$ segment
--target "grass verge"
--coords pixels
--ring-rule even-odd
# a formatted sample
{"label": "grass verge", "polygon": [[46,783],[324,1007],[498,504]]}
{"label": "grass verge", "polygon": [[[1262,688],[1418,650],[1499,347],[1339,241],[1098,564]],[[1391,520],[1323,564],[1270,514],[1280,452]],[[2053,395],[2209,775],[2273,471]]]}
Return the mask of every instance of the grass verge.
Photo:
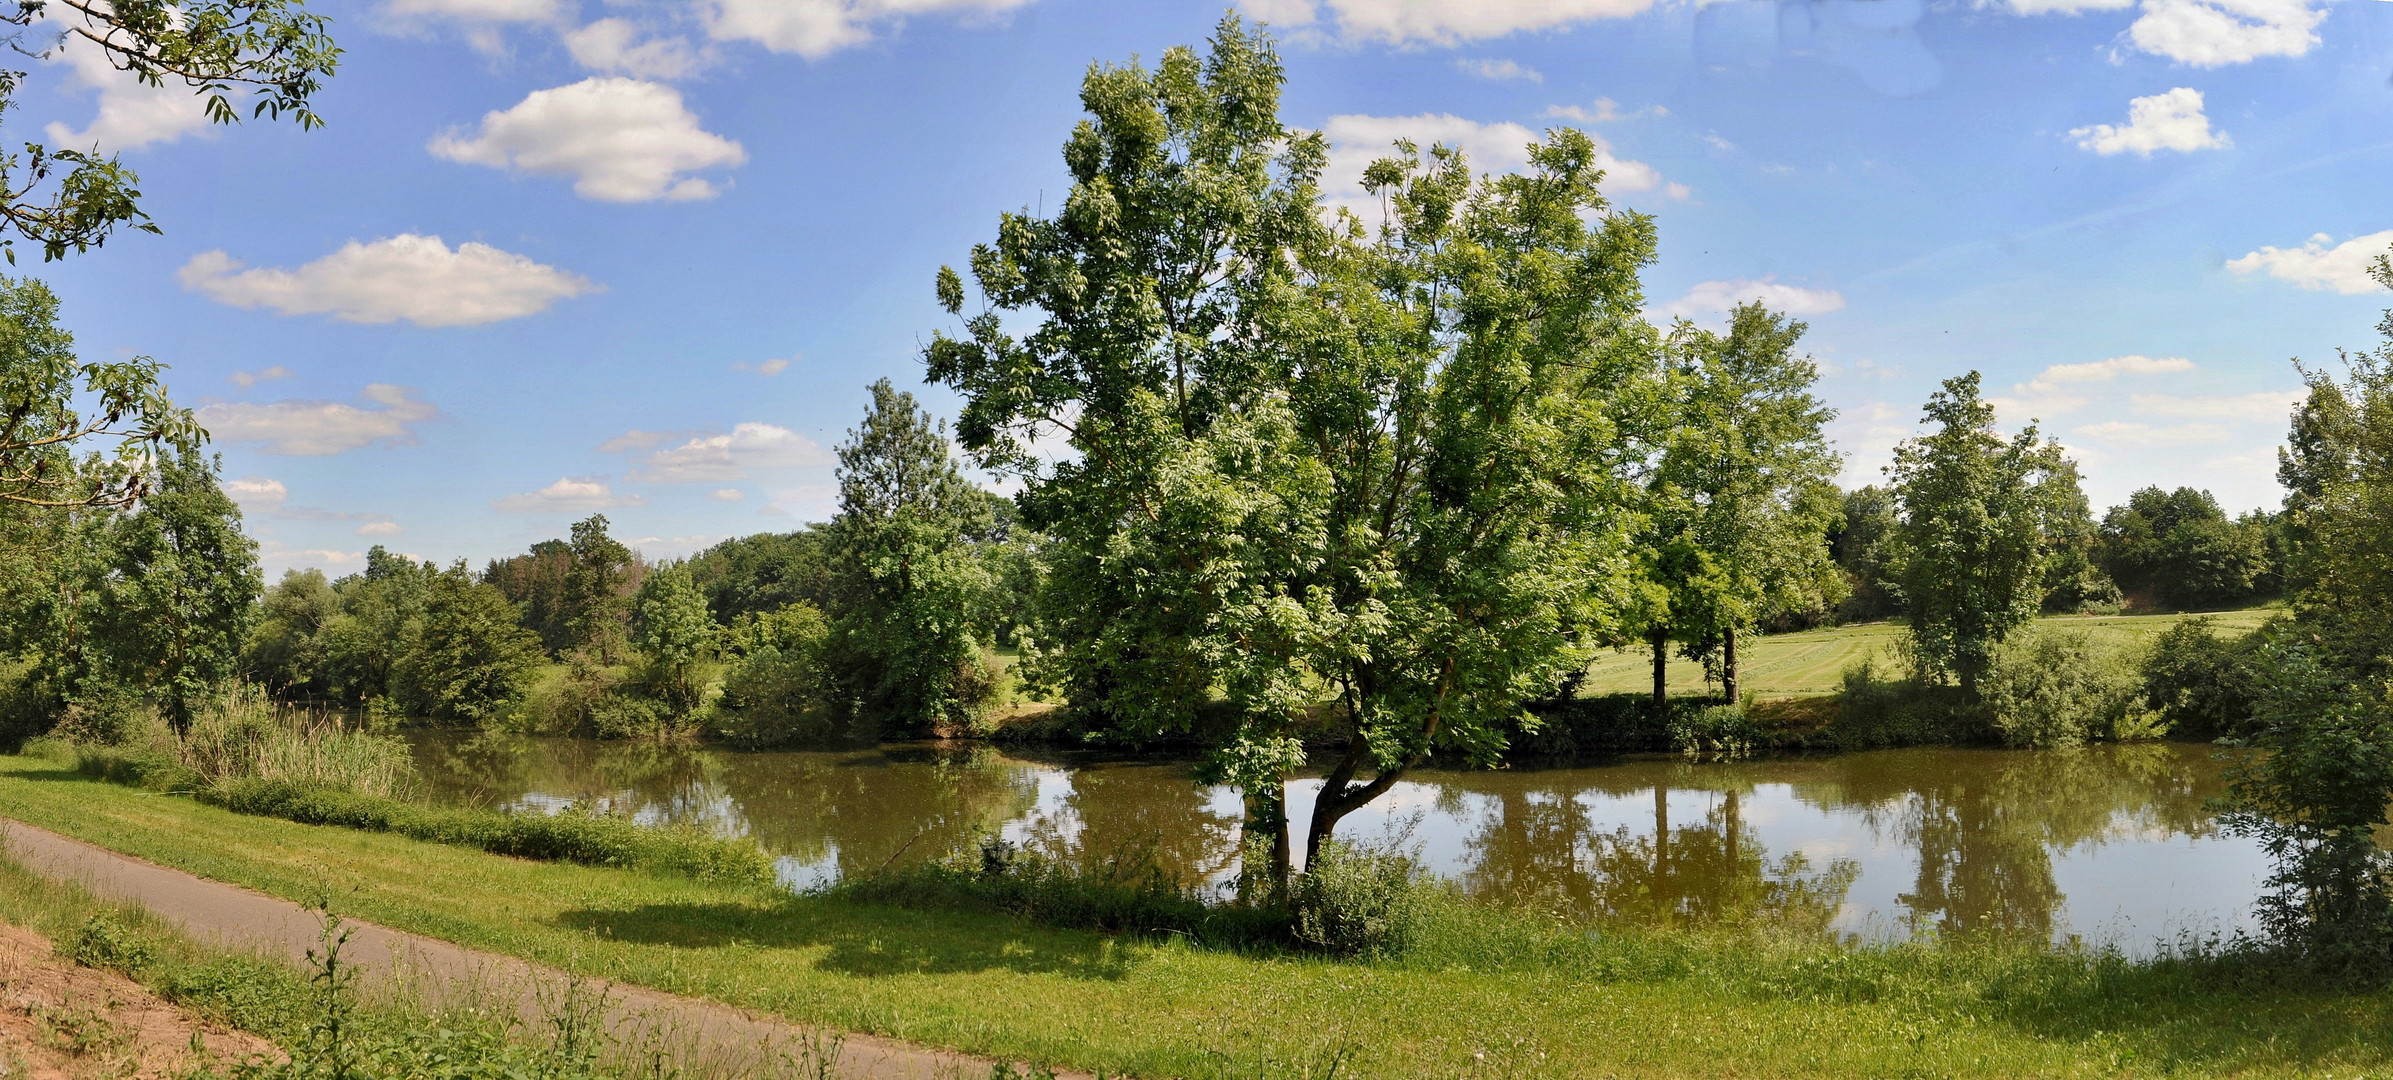
{"label": "grass verge", "polygon": [[341,908],[363,919],[590,974],[723,1001],[790,1018],[997,1056],[1145,1076],[1295,1078],[1343,1061],[1343,1076],[2324,1076],[2393,1069],[2393,996],[2313,987],[2227,962],[2145,963],[2009,946],[1850,948],[1803,937],[1695,933],[1591,935],[1533,917],[1451,908],[1403,956],[1365,962],[1197,947],[1181,940],[1050,929],[968,911],[914,911],[782,893],[758,886],[496,857],[472,849],[250,816],[92,781],[45,760],[0,757],[0,813],[187,871],[300,900],[331,887]]}

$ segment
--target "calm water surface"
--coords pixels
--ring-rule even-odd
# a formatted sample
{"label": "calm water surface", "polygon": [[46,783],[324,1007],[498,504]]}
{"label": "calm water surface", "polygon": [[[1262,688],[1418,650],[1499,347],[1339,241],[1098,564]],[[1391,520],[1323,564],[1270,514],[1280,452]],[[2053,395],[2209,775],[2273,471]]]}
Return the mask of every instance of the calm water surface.
{"label": "calm water surface", "polygon": [[[1424,770],[1340,825],[1341,837],[1400,844],[1470,892],[1649,923],[1772,917],[1878,939],[1928,932],[2022,934],[2148,951],[2157,940],[2245,929],[2266,861],[2253,840],[2221,834],[2204,805],[2222,786],[2209,746],[2158,744],[2063,751],[1909,750],[1714,765],[1667,759],[1485,771]],[[420,765],[442,800],[521,809],[587,802],[654,822],[685,822],[756,839],[777,857],[784,882],[799,888],[855,871],[968,848],[989,833],[1074,853],[1149,847],[1193,881],[1223,882],[1235,875],[1239,801],[1234,790],[1193,783],[1188,765],[1074,756],[1027,758],[980,748],[902,745],[847,752],[734,753],[542,738],[474,739],[435,731],[414,737]],[[1302,822],[1318,779],[1291,783],[1292,810]]]}

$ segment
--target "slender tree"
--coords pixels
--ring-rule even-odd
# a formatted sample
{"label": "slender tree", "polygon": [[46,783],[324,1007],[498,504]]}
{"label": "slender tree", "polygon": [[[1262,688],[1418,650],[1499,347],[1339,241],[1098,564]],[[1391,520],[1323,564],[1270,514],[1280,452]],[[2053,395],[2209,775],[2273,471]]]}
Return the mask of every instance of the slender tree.
{"label": "slender tree", "polygon": [[1910,614],[1910,633],[1926,675],[1955,677],[1972,693],[2008,633],[2031,620],[2041,608],[2047,551],[2046,521],[2075,491],[2075,470],[2056,443],[2043,440],[2033,424],[2007,440],[1995,427],[1995,409],[1981,398],[1978,372],[1947,379],[1926,404],[1923,420],[1933,430],[1900,444],[1888,473],[1903,517],[1896,535],[1896,574]]}
{"label": "slender tree", "polygon": [[1825,611],[1843,599],[1846,587],[1826,538],[1842,511],[1832,479],[1843,463],[1823,432],[1835,414],[1811,393],[1817,365],[1793,351],[1806,327],[1753,302],[1735,308],[1725,335],[1682,322],[1673,333],[1661,455],[1649,481],[1649,572],[1666,591],[1667,601],[1650,612],[1648,635],[1656,651],[1655,699],[1665,698],[1663,652],[1674,639],[1717,670],[1727,700],[1739,700],[1738,636],[1764,619],[1796,611]]}

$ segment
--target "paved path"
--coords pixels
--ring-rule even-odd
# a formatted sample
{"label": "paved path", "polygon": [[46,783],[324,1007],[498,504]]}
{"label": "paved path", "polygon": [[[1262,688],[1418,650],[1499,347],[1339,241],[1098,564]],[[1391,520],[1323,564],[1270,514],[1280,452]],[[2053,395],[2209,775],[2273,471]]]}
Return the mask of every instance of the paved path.
{"label": "paved path", "polygon": [[[557,969],[366,923],[344,920],[353,933],[344,952],[376,990],[395,986],[430,1004],[512,1005],[528,1024],[543,1024],[555,1004],[576,993],[602,1010],[604,1027],[624,1046],[655,1048],[698,1075],[840,1077],[850,1080],[973,1080],[990,1075],[995,1061],[870,1036],[846,1035],[827,1071],[816,1048],[836,1034],[710,1002],[618,983],[575,980]],[[14,821],[0,818],[0,837],[10,858],[43,877],[76,882],[103,898],[139,904],[198,941],[305,962],[307,951],[320,947],[322,923],[316,913],[292,902],[157,865]]]}

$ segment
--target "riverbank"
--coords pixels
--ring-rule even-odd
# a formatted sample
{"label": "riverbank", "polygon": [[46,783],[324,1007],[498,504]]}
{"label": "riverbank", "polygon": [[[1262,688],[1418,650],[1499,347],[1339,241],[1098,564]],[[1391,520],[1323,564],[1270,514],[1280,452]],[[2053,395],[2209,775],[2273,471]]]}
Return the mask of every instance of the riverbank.
{"label": "riverbank", "polygon": [[48,761],[0,757],[0,814],[177,868],[298,901],[329,890],[342,910],[377,923],[591,975],[729,1003],[796,1020],[977,1053],[1139,1076],[1297,1076],[1342,1057],[1350,1075],[1888,1076],[2307,1075],[2393,1066],[2387,995],[2333,991],[2203,963],[2151,963],[2014,945],[1852,948],[1801,935],[1761,933],[1585,933],[1516,915],[1448,928],[1415,954],[1367,962],[1210,950],[1179,942],[1046,929],[988,915],[879,908],[670,875],[518,860],[406,838],[258,818],[81,778]]}

